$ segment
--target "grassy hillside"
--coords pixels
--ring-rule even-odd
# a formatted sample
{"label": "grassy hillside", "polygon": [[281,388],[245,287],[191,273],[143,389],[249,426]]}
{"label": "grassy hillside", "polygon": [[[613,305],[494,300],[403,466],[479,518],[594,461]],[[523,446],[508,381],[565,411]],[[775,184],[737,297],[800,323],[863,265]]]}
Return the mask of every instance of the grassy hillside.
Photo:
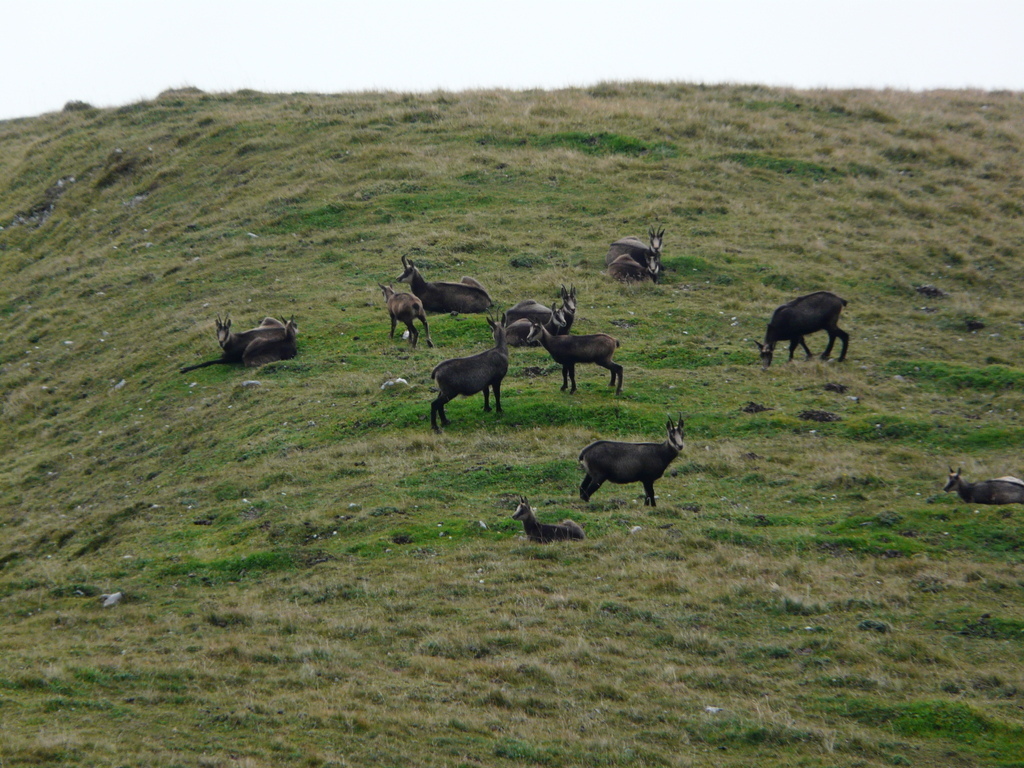
{"label": "grassy hillside", "polygon": [[[1016,93],[809,92],[756,88],[610,83],[586,90],[318,96],[176,92],[116,110],[74,104],[60,113],[0,123],[0,397],[0,720],[0,765],[760,766],[1024,765],[1024,535],[1019,508],[969,506],[940,491],[950,465],[972,480],[1024,473],[1020,290],[1024,280],[1024,96]],[[577,332],[615,334],[626,385],[617,398],[603,369],[581,366],[577,394],[560,393],[560,371],[540,349],[512,349],[501,414],[483,413],[480,396],[449,403],[450,428],[430,433],[431,369],[441,360],[486,349],[491,339],[483,316],[431,316],[434,350],[391,340],[378,283],[395,280],[405,254],[431,279],[480,278],[501,308],[525,298],[554,303],[561,283],[578,288]],[[686,416],[687,446],[658,486],[658,508],[643,508],[641,486],[603,486],[588,504],[578,500],[578,451],[593,439],[663,440],[666,417]],[[755,347],[774,307],[804,292],[832,289],[850,302],[839,322],[853,337],[845,363],[777,359],[762,372]],[[254,371],[220,365],[180,375],[177,368],[217,356],[213,318],[229,312],[240,330],[270,314],[298,319],[299,357]],[[656,224],[666,228],[662,284],[624,287],[602,274],[608,243]],[[588,531],[582,544],[530,545],[510,516],[523,493],[546,522],[572,516]],[[98,595],[121,591],[124,601],[104,609]],[[807,421],[807,411],[833,413],[835,421]]]}

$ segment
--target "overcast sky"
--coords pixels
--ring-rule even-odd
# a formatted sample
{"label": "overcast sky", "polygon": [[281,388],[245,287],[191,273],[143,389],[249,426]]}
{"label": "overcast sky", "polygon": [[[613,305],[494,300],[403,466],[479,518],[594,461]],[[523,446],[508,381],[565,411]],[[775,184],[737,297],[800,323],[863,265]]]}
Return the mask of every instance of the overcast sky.
{"label": "overcast sky", "polygon": [[194,86],[208,92],[230,92],[245,88],[269,92],[415,91],[583,86],[603,81],[649,80],[700,83],[756,83],[807,88],[859,88],[1024,90],[1024,0],[599,0],[407,0],[287,0],[5,0],[0,0],[0,23],[4,31],[0,54],[0,119],[39,115],[77,99],[101,108],[151,99],[167,88]]}

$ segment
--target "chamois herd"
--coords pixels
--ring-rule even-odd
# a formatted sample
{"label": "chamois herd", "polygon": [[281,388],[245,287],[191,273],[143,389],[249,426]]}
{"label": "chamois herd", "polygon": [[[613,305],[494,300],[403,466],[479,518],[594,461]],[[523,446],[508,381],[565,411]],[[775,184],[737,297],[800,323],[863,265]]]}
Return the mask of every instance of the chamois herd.
{"label": "chamois herd", "polygon": [[[607,334],[571,335],[577,304],[577,289],[561,287],[561,305],[549,308],[531,299],[518,302],[499,317],[487,316],[495,346],[473,355],[441,361],[431,372],[439,394],[430,404],[431,428],[436,431],[449,424],[444,405],[456,397],[483,393],[484,411],[490,411],[491,393],[496,413],[501,413],[501,383],[509,368],[509,346],[541,346],[562,369],[562,391],[576,392],[576,364],[592,363],[611,371],[610,385],[620,395],[623,385],[623,367],[611,359],[621,342]],[[681,416],[677,422],[667,421],[667,439],[662,443],[634,443],[600,440],[585,447],[577,458],[585,474],[578,496],[585,502],[606,482],[643,485],[645,505],[657,506],[653,485],[684,448],[684,423]],[[459,282],[428,282],[409,258],[402,257],[403,271],[395,280],[409,283],[412,293],[397,292],[391,285],[379,284],[391,322],[391,339],[400,320],[407,328],[410,345],[415,350],[420,333],[412,321],[421,323],[428,346],[434,347],[425,313],[484,313],[494,306],[486,288],[472,277],[462,277]],[[810,359],[812,355],[803,337],[824,329],[829,339],[820,359],[828,360],[836,339],[841,341],[839,361],[845,360],[850,335],[837,325],[847,301],[825,290],[795,298],[777,308],[770,318],[763,342],[756,342],[763,370],[771,365],[776,344],[789,341],[789,361],[799,345]],[[240,363],[252,367],[295,357],[297,328],[294,318],[286,321],[267,316],[256,328],[232,334],[230,317],[216,318],[216,336],[222,352],[219,358],[180,368],[181,373],[216,364]],[[608,276],[623,282],[658,282],[662,270],[661,257],[664,229],[648,231],[648,243],[631,236],[612,243],[605,258]],[[1024,481],[1010,476],[974,483],[963,480],[960,471],[951,470],[944,491],[955,491],[965,502],[977,504],[1024,503]],[[522,522],[528,539],[538,542],[585,539],[583,528],[571,519],[557,524],[540,524],[526,498],[521,497],[513,518]]]}

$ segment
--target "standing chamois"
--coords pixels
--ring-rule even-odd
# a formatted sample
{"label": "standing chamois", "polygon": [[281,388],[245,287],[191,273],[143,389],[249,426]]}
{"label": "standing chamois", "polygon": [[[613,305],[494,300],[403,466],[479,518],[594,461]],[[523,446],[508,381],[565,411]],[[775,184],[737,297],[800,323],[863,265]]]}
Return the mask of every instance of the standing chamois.
{"label": "standing chamois", "polygon": [[462,278],[463,282],[458,283],[446,282],[426,282],[412,261],[402,256],[404,271],[396,280],[410,283],[412,291],[421,300],[425,310],[431,312],[445,312],[474,313],[485,312],[493,303],[487,291],[476,281],[471,278]]}
{"label": "standing chamois", "polygon": [[643,267],[647,266],[648,258],[652,258],[657,265],[659,273],[661,268],[661,251],[663,242],[664,228],[657,232],[653,227],[649,227],[649,244],[645,244],[641,239],[634,237],[627,237],[612,243],[606,256],[605,263],[607,267],[620,256],[628,255]]}
{"label": "standing chamois", "polygon": [[378,283],[383,292],[390,318],[391,324],[390,339],[394,337],[397,321],[401,320],[407,327],[412,348],[415,349],[419,334],[413,323],[413,319],[419,319],[423,326],[428,346],[433,347],[428,325],[422,302],[418,297],[409,293],[396,293],[392,286],[388,286]]}
{"label": "standing chamois", "polygon": [[468,357],[448,359],[438,364],[431,373],[431,378],[436,380],[440,393],[431,404],[431,426],[434,431],[440,431],[436,416],[440,415],[442,426],[450,424],[445,412],[445,404],[459,395],[468,396],[482,391],[484,398],[484,411],[490,411],[489,390],[493,390],[496,411],[501,414],[500,387],[508,368],[508,350],[503,323],[488,317],[487,321],[492,330],[495,347]]}
{"label": "standing chamois", "polygon": [[821,357],[822,361],[828,359],[837,336],[842,343],[839,361],[844,361],[850,335],[838,327],[837,323],[843,308],[848,302],[831,292],[820,291],[799,297],[776,308],[768,325],[764,343],[753,342],[759,348],[763,370],[771,365],[775,345],[780,341],[790,341],[789,360],[792,360],[797,346],[802,346],[809,360],[811,353],[804,340],[804,336],[821,330],[828,332],[829,342]]}
{"label": "standing chamois", "polygon": [[969,483],[962,479],[960,468],[955,473],[950,467],[948,481],[943,490],[947,492],[955,490],[962,500],[968,503],[998,505],[1016,503],[1024,503],[1024,481],[1012,476],[1006,476],[991,480]]}
{"label": "standing chamois", "polygon": [[258,327],[239,333],[230,333],[231,319],[227,315],[222,322],[218,314],[216,321],[216,335],[223,352],[220,358],[181,368],[181,373],[212,365],[242,362],[247,367],[256,367],[269,363],[294,358],[297,351],[296,343],[297,327],[293,317],[286,323],[271,317],[266,317]]}
{"label": "standing chamois", "polygon": [[581,526],[568,518],[557,524],[545,524],[538,521],[525,496],[521,496],[518,506],[514,514],[513,519],[522,521],[529,540],[541,543],[547,543],[558,540],[585,540],[585,534]]}
{"label": "standing chamois", "polygon": [[610,385],[615,385],[617,380],[616,395],[620,394],[623,384],[623,367],[612,361],[612,357],[619,344],[618,340],[607,334],[597,334],[576,336],[568,335],[553,335],[539,322],[533,321],[526,342],[539,341],[552,357],[555,362],[562,365],[563,379],[562,392],[568,388],[570,379],[572,384],[570,394],[577,392],[575,366],[579,363],[594,363],[611,371]]}
{"label": "standing chamois", "polygon": [[667,421],[667,440],[663,443],[632,443],[601,440],[590,444],[580,452],[579,461],[586,474],[580,486],[580,498],[587,502],[605,481],[621,484],[642,482],[645,493],[645,505],[656,506],[653,483],[663,475],[669,465],[678,455],[684,445],[684,422],[681,416],[677,424]]}

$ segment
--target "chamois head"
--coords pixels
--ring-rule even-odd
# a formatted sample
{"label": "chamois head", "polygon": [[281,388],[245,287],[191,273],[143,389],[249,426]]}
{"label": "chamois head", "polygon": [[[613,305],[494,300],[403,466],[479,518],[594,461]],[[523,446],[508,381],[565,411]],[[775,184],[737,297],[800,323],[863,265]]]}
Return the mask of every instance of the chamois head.
{"label": "chamois head", "polygon": [[526,497],[521,495],[517,508],[513,516],[513,519],[518,520],[522,520],[533,516],[533,513]]}
{"label": "chamois head", "polygon": [[218,342],[223,348],[230,336],[230,331],[231,323],[230,316],[226,315],[224,320],[222,321],[218,313],[216,320],[216,334]]}
{"label": "chamois head", "polygon": [[955,473],[951,467],[949,469],[949,475],[947,483],[944,488],[944,492],[949,492],[961,484],[961,468],[958,468]]}
{"label": "chamois head", "polygon": [[680,414],[676,425],[669,419],[666,424],[668,436],[668,442],[670,446],[676,450],[681,452],[684,446],[684,420]]}
{"label": "chamois head", "polygon": [[761,343],[755,340],[754,342],[759,350],[763,370],[771,366],[772,359],[775,346],[775,342]]}
{"label": "chamois head", "polygon": [[416,270],[414,263],[404,255],[402,257],[402,263],[404,270],[400,276],[396,278],[396,281],[401,282],[411,282],[413,275]]}
{"label": "chamois head", "polygon": [[650,249],[660,258],[663,241],[664,229],[663,227],[657,232],[654,227],[649,227],[649,235]]}
{"label": "chamois head", "polygon": [[389,300],[393,296],[395,295],[395,291],[391,285],[386,286],[382,284],[378,283],[378,285],[382,290],[385,301]]}
{"label": "chamois head", "polygon": [[568,292],[563,284],[560,291],[564,309],[568,309],[571,313],[575,313],[577,307],[576,290],[574,286],[571,286]]}

